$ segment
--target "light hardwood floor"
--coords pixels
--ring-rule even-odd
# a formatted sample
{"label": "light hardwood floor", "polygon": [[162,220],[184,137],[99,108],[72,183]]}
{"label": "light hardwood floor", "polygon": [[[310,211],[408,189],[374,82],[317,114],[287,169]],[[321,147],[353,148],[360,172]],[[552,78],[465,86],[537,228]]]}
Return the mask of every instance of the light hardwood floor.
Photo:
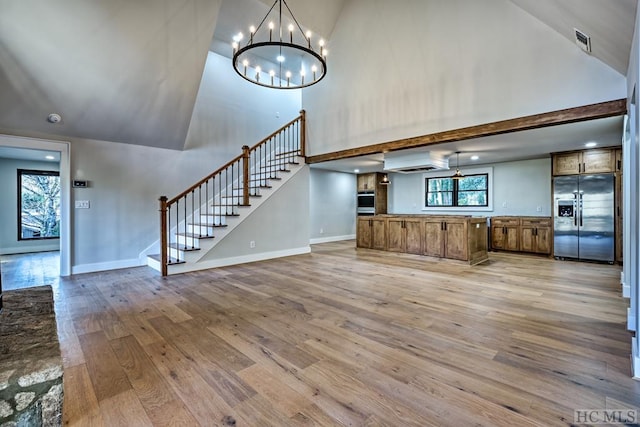
{"label": "light hardwood floor", "polygon": [[310,426],[314,425],[421,426],[463,425],[545,426],[573,424],[574,409],[637,408],[640,404],[640,384],[629,377],[630,334],[625,329],[626,301],[621,298],[618,267],[599,264],[564,262],[533,256],[491,253],[489,263],[471,267],[461,262],[367,250],[356,250],[354,241],[315,245],[311,254],[162,278],[147,267],[62,278],[56,290],[56,306],[64,365],[64,423],[68,425],[126,426],[167,425]]}

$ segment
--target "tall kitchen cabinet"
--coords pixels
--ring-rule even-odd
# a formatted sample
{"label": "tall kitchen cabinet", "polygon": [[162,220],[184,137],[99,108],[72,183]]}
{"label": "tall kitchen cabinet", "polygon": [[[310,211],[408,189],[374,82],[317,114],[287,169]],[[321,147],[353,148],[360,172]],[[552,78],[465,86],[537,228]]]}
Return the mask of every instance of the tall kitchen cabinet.
{"label": "tall kitchen cabinet", "polygon": [[382,184],[382,181],[385,174],[381,173],[366,173],[366,174],[357,174],[357,193],[373,193],[375,197],[375,214],[378,215],[387,213],[387,184]]}
{"label": "tall kitchen cabinet", "polygon": [[614,185],[615,215],[615,258],[618,263],[622,263],[623,259],[623,253],[622,249],[623,245],[623,236],[622,232],[623,228],[623,216],[622,193],[623,172],[622,163],[622,148],[615,149],[615,181]]}

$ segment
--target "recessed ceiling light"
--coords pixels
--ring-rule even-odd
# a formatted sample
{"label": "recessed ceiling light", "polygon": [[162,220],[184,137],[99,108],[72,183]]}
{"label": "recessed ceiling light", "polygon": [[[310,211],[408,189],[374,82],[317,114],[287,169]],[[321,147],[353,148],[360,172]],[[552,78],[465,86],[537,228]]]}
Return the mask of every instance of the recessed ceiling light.
{"label": "recessed ceiling light", "polygon": [[589,148],[593,148],[593,147],[597,146],[597,143],[595,142],[589,142],[585,144],[585,147]]}
{"label": "recessed ceiling light", "polygon": [[354,169],[354,173],[358,173],[361,171],[358,169]]}
{"label": "recessed ceiling light", "polygon": [[55,157],[51,155],[47,155],[46,157],[45,155],[45,159],[50,160],[55,160]]}
{"label": "recessed ceiling light", "polygon": [[476,155],[472,155],[470,159],[474,161],[478,160],[479,158],[480,157]]}

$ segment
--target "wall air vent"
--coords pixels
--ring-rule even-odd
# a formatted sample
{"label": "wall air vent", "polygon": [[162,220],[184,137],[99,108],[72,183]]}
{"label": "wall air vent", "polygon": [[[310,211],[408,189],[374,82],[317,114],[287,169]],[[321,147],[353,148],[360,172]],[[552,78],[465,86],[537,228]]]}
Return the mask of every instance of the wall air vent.
{"label": "wall air vent", "polygon": [[575,40],[577,45],[586,52],[591,53],[591,41],[590,37],[581,31],[575,28],[574,27]]}

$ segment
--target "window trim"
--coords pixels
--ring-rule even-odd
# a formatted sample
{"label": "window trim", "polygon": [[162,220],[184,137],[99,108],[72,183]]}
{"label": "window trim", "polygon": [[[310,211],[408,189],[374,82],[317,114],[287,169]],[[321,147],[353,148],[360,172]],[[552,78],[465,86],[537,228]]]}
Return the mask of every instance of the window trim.
{"label": "window trim", "polygon": [[[26,238],[22,236],[22,175],[58,176],[60,180],[60,172],[53,170],[43,170],[21,169],[17,169],[17,241],[31,241],[46,240],[59,239],[61,236],[56,236],[36,237]],[[60,198],[63,196],[60,193]],[[62,186],[61,191],[62,193]]]}
{"label": "window trim", "polygon": [[426,206],[426,196],[427,190],[426,186],[427,178],[446,178],[451,176],[451,173],[447,173],[447,171],[439,171],[422,174],[422,195],[421,193],[422,206],[421,210],[433,212],[442,211],[462,211],[466,212],[481,211],[493,211],[493,167],[482,167],[478,168],[465,168],[461,170],[465,176],[470,175],[474,175],[487,174],[487,206],[440,206],[436,207],[430,206]]}

